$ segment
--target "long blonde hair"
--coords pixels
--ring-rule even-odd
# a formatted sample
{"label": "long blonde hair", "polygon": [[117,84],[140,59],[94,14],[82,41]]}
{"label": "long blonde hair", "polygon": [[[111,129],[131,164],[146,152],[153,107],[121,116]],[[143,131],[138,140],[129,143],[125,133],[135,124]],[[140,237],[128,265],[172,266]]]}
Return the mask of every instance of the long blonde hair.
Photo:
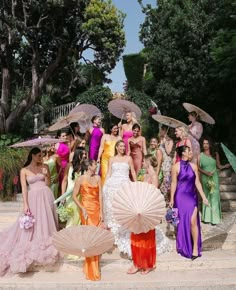
{"label": "long blonde hair", "polygon": [[[115,157],[118,153],[117,148],[122,142],[125,146],[125,142],[122,140],[118,140],[115,145]],[[124,154],[125,156],[125,153]]]}
{"label": "long blonde hair", "polygon": [[181,131],[181,138],[183,138],[184,139],[189,137],[189,134],[187,129],[183,126],[180,126],[176,127],[176,128]]}

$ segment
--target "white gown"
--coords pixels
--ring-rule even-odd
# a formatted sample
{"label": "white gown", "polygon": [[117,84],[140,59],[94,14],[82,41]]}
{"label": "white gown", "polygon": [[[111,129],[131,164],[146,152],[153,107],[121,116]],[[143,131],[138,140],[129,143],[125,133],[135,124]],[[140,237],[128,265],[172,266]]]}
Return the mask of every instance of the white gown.
{"label": "white gown", "polygon": [[[120,186],[126,182],[130,181],[129,176],[129,167],[128,163],[122,162],[113,162],[111,169],[111,175],[106,181],[103,187],[103,208],[104,222],[107,227],[109,227],[115,238],[115,242],[120,252],[122,252],[130,257],[131,257],[130,231],[124,228],[117,224],[113,216],[112,211],[112,202],[114,194],[119,190]],[[168,238],[164,234],[162,230],[157,225],[156,230],[157,251],[159,255],[165,252],[168,252],[172,250],[172,246]]]}

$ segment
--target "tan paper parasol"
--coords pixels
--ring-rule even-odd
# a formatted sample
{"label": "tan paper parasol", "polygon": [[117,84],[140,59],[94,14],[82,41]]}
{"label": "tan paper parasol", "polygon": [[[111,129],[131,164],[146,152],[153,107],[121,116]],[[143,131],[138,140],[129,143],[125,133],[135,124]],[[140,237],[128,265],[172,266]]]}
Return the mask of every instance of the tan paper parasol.
{"label": "tan paper parasol", "polygon": [[84,114],[83,118],[79,119],[78,122],[80,126],[80,131],[81,133],[85,133],[91,126],[92,128],[92,124],[91,120],[94,115],[102,116],[102,114],[100,110],[94,105],[88,104],[82,104],[78,103],[70,112],[69,115],[72,114],[78,113],[79,112],[83,112]]}
{"label": "tan paper parasol", "polygon": [[41,137],[37,137],[39,138],[36,138],[21,142],[17,143],[14,144],[9,147],[11,147],[16,148],[21,147],[25,147],[42,146],[48,144],[55,144],[62,141],[62,140],[54,138]]}
{"label": "tan paper parasol", "polygon": [[210,115],[200,108],[192,104],[188,103],[183,103],[184,108],[189,112],[191,112],[195,111],[198,115],[201,121],[206,122],[204,123],[213,124],[211,125],[215,124],[215,121]]}
{"label": "tan paper parasol", "polygon": [[69,124],[73,122],[77,122],[86,118],[86,114],[82,112],[77,112],[79,113],[70,114],[60,120],[59,120],[54,124],[47,129],[50,131],[55,131],[66,127],[70,125]]}
{"label": "tan paper parasol", "polygon": [[128,182],[120,186],[122,187],[120,189],[115,195],[113,201],[113,215],[118,224],[136,234],[145,233],[154,228],[158,224],[159,224],[164,215],[166,211],[166,206],[163,195],[161,193],[156,187],[145,182]]}
{"label": "tan paper parasol", "polygon": [[140,119],[140,118],[142,114],[140,109],[137,105],[132,102],[126,100],[120,99],[115,99],[117,100],[113,100],[108,103],[108,109],[112,115],[113,115],[118,118],[123,119],[126,113],[129,112],[133,112],[135,115],[136,119]]}
{"label": "tan paper parasol", "polygon": [[183,126],[184,127],[188,130],[189,130],[188,126],[184,123],[176,119],[166,116],[161,115],[157,114],[159,115],[155,114],[157,115],[152,115],[152,118],[158,122],[165,125],[169,127],[175,128],[179,126]]}
{"label": "tan paper parasol", "polygon": [[103,229],[99,227],[87,225],[83,225],[79,226],[71,226],[53,234],[53,245],[60,251],[64,253],[69,254],[80,256],[89,257],[100,255],[112,248],[114,243],[114,239],[113,235],[110,231]]}

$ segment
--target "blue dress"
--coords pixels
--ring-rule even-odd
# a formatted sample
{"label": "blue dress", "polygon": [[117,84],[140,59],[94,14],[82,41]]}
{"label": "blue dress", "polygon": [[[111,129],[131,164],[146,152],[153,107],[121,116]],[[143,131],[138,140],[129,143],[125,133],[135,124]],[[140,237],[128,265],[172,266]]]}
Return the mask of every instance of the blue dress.
{"label": "blue dress", "polygon": [[[179,218],[179,223],[177,226],[177,230],[176,249],[178,253],[187,258],[192,258],[193,244],[191,232],[191,218],[194,211],[195,207],[198,207],[198,200],[197,191],[195,185],[195,181],[196,177],[191,165],[188,161],[180,160],[180,171],[177,178],[177,185],[174,197],[174,207],[178,208]],[[198,236],[198,256],[201,256],[202,246],[200,224],[199,213],[197,213],[197,222],[199,235]]]}

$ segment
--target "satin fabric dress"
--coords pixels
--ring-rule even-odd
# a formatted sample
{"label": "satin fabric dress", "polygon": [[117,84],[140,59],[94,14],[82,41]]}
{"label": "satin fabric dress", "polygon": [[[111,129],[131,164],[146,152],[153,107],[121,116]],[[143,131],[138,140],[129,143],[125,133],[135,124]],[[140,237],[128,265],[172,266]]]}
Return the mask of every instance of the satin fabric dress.
{"label": "satin fabric dress", "polygon": [[61,187],[62,182],[64,175],[65,168],[66,168],[69,161],[70,149],[68,145],[64,143],[59,143],[59,146],[56,152],[56,154],[60,157],[61,161],[61,168],[58,168],[59,174],[59,187]]}
{"label": "satin fabric dress", "polygon": [[30,266],[37,265],[50,265],[55,263],[60,258],[60,254],[53,245],[51,236],[57,231],[58,225],[56,209],[54,202],[54,197],[52,192],[45,182],[45,178],[43,174],[35,174],[26,178],[29,185],[28,196],[28,201],[29,207],[35,219],[34,226],[27,230],[19,228],[19,219],[9,228],[0,233],[0,277],[6,275],[26,272]]}
{"label": "satin fabric dress", "polygon": [[[82,225],[89,225],[98,226],[100,222],[100,212],[99,191],[99,187],[97,183],[97,185],[93,185],[91,184],[84,178],[80,188],[81,204],[86,210],[88,215],[88,217],[86,221],[83,216],[82,211],[80,211],[80,213]],[[100,271],[99,266],[99,256],[96,256],[92,257],[86,257],[85,259],[84,268],[84,272],[86,276],[86,279],[95,281],[101,279]]]}
{"label": "satin fabric dress", "polygon": [[[216,163],[216,159],[201,152],[200,157],[200,168],[205,171],[210,172],[214,172],[213,176],[210,177],[204,174],[201,174],[201,180],[204,192],[208,201],[209,201],[210,207],[203,204],[202,205],[202,213],[201,218],[203,222],[205,222],[213,224],[217,224],[221,222],[221,206],[220,197],[219,184],[219,180]],[[208,185],[209,180],[213,185],[211,188]]]}
{"label": "satin fabric dress", "polygon": [[106,176],[108,169],[108,162],[111,156],[112,157],[113,157],[115,153],[115,145],[117,141],[115,140],[108,140],[110,141],[105,140],[104,145],[104,150],[101,157],[101,179],[102,185],[104,184],[106,177]]}
{"label": "satin fabric dress", "polygon": [[123,137],[122,138],[125,144],[126,151],[126,155],[128,152],[128,139],[132,137],[133,136],[133,132],[131,131],[124,131],[123,133]]}
{"label": "satin fabric dress", "polygon": [[90,136],[89,145],[89,159],[91,160],[95,160],[97,161],[99,150],[100,145],[103,134],[103,133],[100,128],[96,127],[93,127],[93,130]]}
{"label": "satin fabric dress", "polygon": [[137,141],[139,142],[134,142],[130,140],[129,141],[130,151],[130,155],[132,158],[134,164],[134,168],[136,173],[136,176],[142,167],[143,159],[143,145],[142,147],[143,141],[141,140]]}
{"label": "satin fabric dress", "polygon": [[57,168],[57,164],[53,157],[48,159],[49,160],[44,161],[44,164],[47,164],[49,168],[51,180],[51,185],[50,187],[54,195],[54,198],[57,199],[58,197],[59,184]]}
{"label": "satin fabric dress", "polygon": [[[187,258],[192,258],[193,245],[191,233],[191,218],[195,209],[198,208],[198,202],[197,191],[195,185],[195,181],[196,177],[194,172],[189,162],[187,161],[180,160],[180,171],[177,178],[177,185],[174,197],[174,207],[178,209],[179,219],[179,223],[177,226],[177,230],[176,249],[178,253]],[[199,213],[197,213],[198,239],[198,256],[201,256],[202,247],[201,234],[200,224]]]}

